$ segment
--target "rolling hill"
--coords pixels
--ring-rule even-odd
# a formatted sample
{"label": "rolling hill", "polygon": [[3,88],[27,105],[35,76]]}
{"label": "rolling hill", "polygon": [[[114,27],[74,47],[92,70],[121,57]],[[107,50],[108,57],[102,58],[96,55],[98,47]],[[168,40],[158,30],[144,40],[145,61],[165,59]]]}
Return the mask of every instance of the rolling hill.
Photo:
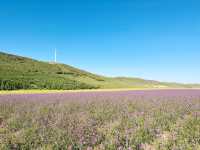
{"label": "rolling hill", "polygon": [[28,89],[63,89],[67,90],[74,89],[80,89],[115,88],[187,88],[200,87],[199,85],[171,83],[159,82],[157,81],[147,80],[136,78],[132,78],[118,77],[114,78],[97,75],[88,72],[83,70],[78,69],[68,65],[62,64],[45,62],[36,60],[29,58],[14,55],[0,52],[0,89],[3,90]]}

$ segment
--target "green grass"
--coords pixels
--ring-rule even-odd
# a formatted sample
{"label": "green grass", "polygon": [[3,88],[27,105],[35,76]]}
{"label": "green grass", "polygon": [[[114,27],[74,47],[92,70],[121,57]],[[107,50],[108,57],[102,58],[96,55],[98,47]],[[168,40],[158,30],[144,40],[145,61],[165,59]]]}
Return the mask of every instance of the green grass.
{"label": "green grass", "polygon": [[[23,90],[25,89],[15,90],[0,90],[0,95],[9,95],[14,94],[12,95],[21,94],[40,94],[57,93],[81,93],[86,92],[84,93],[89,92],[115,92],[120,91],[118,92],[123,91],[140,91],[157,90],[161,91],[159,90],[165,90],[170,89],[168,90],[173,90],[173,88],[161,88],[163,89],[159,88],[113,88],[115,89],[109,88],[111,89],[85,89],[69,90],[56,90],[40,89],[27,89]],[[195,88],[195,89],[193,87],[193,91],[194,90],[199,90],[199,88]],[[178,89],[182,90],[180,89],[185,89],[186,91],[186,88],[178,88]],[[177,88],[174,88],[175,91]]]}
{"label": "green grass", "polygon": [[[80,81],[77,80],[80,76],[84,77],[88,77],[94,80],[101,80],[101,78],[92,74],[73,68],[73,67],[61,64],[52,64],[45,62],[37,61],[35,60],[8,54],[0,53],[0,71],[1,69],[0,75],[1,87],[4,87],[4,89],[59,89],[63,89],[67,90],[72,89],[85,89],[98,88],[98,86],[89,84],[90,83],[84,83]],[[16,86],[14,85],[18,85],[18,87]]]}
{"label": "green grass", "polygon": [[200,87],[199,85],[188,85],[173,83],[166,83],[148,80],[145,80],[137,78],[123,78],[125,77],[111,78],[93,74],[64,64],[58,64],[39,61],[28,58],[12,55],[0,52],[0,89],[3,90],[29,89],[51,89],[64,90],[87,89],[98,89],[98,88],[102,89],[117,88],[183,88]]}

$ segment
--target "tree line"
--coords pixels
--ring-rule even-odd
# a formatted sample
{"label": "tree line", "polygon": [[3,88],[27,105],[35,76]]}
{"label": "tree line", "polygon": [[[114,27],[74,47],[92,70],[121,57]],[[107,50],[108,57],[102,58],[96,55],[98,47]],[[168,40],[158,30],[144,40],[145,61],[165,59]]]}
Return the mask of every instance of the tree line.
{"label": "tree line", "polygon": [[55,80],[49,81],[35,81],[19,79],[15,80],[10,80],[0,79],[0,90],[11,90],[28,89],[48,89],[67,90],[84,89],[92,89],[99,88],[94,86],[80,82],[74,81],[75,80],[64,81],[60,80],[54,81]]}

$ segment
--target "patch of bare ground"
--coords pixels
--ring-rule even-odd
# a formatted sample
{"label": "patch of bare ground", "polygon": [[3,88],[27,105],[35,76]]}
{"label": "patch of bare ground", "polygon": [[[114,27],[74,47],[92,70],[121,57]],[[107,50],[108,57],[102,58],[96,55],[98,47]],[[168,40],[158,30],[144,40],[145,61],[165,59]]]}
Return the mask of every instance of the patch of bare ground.
{"label": "patch of bare ground", "polygon": [[139,149],[142,150],[153,150],[162,149],[163,146],[164,148],[165,143],[168,143],[168,141],[173,139],[174,138],[173,134],[167,131],[164,131],[164,132],[157,135],[157,137],[152,144],[145,143],[141,144]]}
{"label": "patch of bare ground", "polygon": [[0,117],[0,128],[3,124],[3,119],[4,118]]}
{"label": "patch of bare ground", "polygon": [[154,146],[146,143],[145,144],[141,144],[140,147],[141,150],[156,150]]}

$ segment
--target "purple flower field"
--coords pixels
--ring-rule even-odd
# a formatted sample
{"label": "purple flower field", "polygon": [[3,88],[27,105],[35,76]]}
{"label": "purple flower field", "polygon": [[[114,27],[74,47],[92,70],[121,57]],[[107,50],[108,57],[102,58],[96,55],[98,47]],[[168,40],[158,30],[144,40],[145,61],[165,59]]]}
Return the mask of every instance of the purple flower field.
{"label": "purple flower field", "polygon": [[172,150],[196,150],[200,149],[200,90],[146,90],[139,91],[87,92],[43,94],[32,94],[0,95],[0,149],[59,149],[76,149],[113,150],[117,149],[122,150],[129,149],[144,150]]}

